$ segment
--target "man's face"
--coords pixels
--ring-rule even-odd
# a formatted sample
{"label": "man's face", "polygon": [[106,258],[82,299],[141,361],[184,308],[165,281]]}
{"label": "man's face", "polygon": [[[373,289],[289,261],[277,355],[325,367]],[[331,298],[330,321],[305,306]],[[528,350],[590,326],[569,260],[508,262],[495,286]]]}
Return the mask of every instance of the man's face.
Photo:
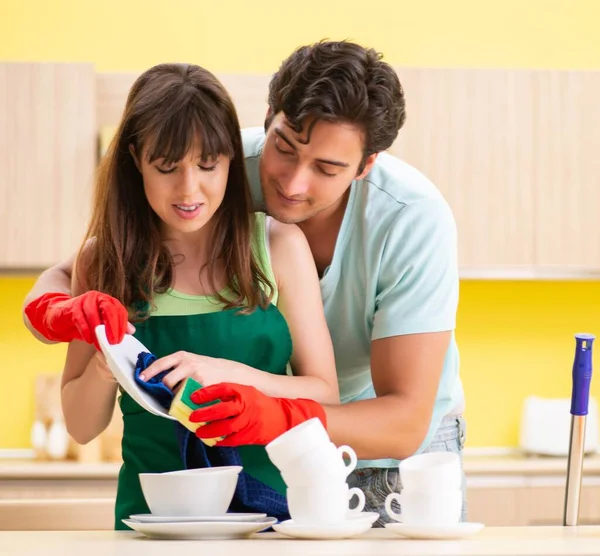
{"label": "man's face", "polygon": [[375,155],[370,156],[367,165],[361,175],[356,176],[363,156],[363,139],[362,132],[351,124],[333,123],[319,120],[313,127],[310,134],[310,140],[307,144],[307,132],[309,124],[305,123],[301,135],[297,134],[287,123],[283,113],[279,113],[273,118],[267,133],[264,147],[260,162],[260,175],[264,199],[268,213],[281,222],[290,223],[303,222],[324,211],[333,212],[339,205],[340,201],[354,179],[363,177],[370,169],[375,159]]}

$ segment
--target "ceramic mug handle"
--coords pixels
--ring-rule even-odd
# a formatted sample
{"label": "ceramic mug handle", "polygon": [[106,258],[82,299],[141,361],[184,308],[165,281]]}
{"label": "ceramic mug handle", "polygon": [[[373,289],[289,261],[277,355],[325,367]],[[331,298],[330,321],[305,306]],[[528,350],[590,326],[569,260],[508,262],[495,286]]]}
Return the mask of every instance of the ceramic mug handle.
{"label": "ceramic mug handle", "polygon": [[394,511],[391,506],[392,502],[395,501],[399,504],[401,503],[401,495],[397,493],[392,493],[387,496],[385,503],[385,509],[388,515],[393,519],[400,522],[402,519],[402,515]]}
{"label": "ceramic mug handle", "polygon": [[342,445],[337,448],[337,452],[343,457],[345,455],[350,458],[350,463],[347,465],[344,464],[346,468],[347,472],[347,476],[356,468],[357,462],[357,457],[355,451],[351,447],[346,445]]}
{"label": "ceramic mug handle", "polygon": [[355,508],[349,509],[349,513],[359,513],[363,511],[366,502],[364,493],[361,489],[357,487],[353,487],[348,490],[348,498],[349,502],[355,495],[358,499],[358,504]]}

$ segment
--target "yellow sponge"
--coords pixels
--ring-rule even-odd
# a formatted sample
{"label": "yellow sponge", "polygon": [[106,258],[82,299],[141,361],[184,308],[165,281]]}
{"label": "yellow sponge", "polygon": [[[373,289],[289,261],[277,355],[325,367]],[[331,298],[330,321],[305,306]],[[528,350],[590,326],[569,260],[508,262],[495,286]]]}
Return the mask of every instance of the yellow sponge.
{"label": "yellow sponge", "polygon": [[[199,408],[208,406],[219,402],[212,402],[204,404],[196,404],[191,399],[191,394],[203,386],[192,378],[188,377],[178,391],[172,402],[168,414],[177,419],[181,424],[194,433],[198,428],[207,423],[195,423],[190,421],[189,418],[192,412]],[[224,438],[216,438],[214,439],[201,439],[207,446],[214,446],[216,442]]]}

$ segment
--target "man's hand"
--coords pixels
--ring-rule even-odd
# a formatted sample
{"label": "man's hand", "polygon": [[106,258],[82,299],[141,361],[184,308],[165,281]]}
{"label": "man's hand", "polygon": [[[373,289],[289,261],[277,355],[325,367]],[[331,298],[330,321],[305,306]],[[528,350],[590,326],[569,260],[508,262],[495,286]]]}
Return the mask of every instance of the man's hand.
{"label": "man's hand", "polygon": [[200,389],[193,393],[191,398],[194,403],[201,404],[221,400],[216,404],[195,410],[190,416],[190,421],[196,423],[209,423],[196,429],[196,434],[200,439],[225,438],[217,443],[217,446],[265,445],[295,426],[311,418],[318,417],[326,428],[327,424],[324,408],[314,400],[300,399],[274,398],[267,396],[251,386],[228,383],[222,383]]}
{"label": "man's hand", "polygon": [[35,299],[25,307],[25,313],[34,329],[50,341],[69,342],[73,340],[80,340],[93,345],[100,350],[95,333],[95,328],[103,323],[106,327],[107,340],[112,344],[120,343],[126,333],[132,333],[136,330],[128,321],[128,313],[126,308],[116,299],[106,294],[93,290],[76,297],[72,297],[64,293],[47,293]]}

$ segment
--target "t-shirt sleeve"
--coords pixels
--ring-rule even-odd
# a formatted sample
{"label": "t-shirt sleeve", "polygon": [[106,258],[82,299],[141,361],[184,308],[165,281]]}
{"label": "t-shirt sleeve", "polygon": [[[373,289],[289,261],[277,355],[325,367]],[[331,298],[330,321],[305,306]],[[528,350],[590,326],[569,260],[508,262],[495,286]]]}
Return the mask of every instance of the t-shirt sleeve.
{"label": "t-shirt sleeve", "polygon": [[252,197],[254,209],[256,211],[264,211],[265,208],[260,178],[260,157],[265,137],[263,128],[246,128],[242,130],[242,138],[246,173]]}
{"label": "t-shirt sleeve", "polygon": [[455,329],[459,290],[456,225],[450,207],[443,199],[425,199],[401,208],[387,236],[382,252],[379,270],[372,339],[408,334],[447,331]]}

